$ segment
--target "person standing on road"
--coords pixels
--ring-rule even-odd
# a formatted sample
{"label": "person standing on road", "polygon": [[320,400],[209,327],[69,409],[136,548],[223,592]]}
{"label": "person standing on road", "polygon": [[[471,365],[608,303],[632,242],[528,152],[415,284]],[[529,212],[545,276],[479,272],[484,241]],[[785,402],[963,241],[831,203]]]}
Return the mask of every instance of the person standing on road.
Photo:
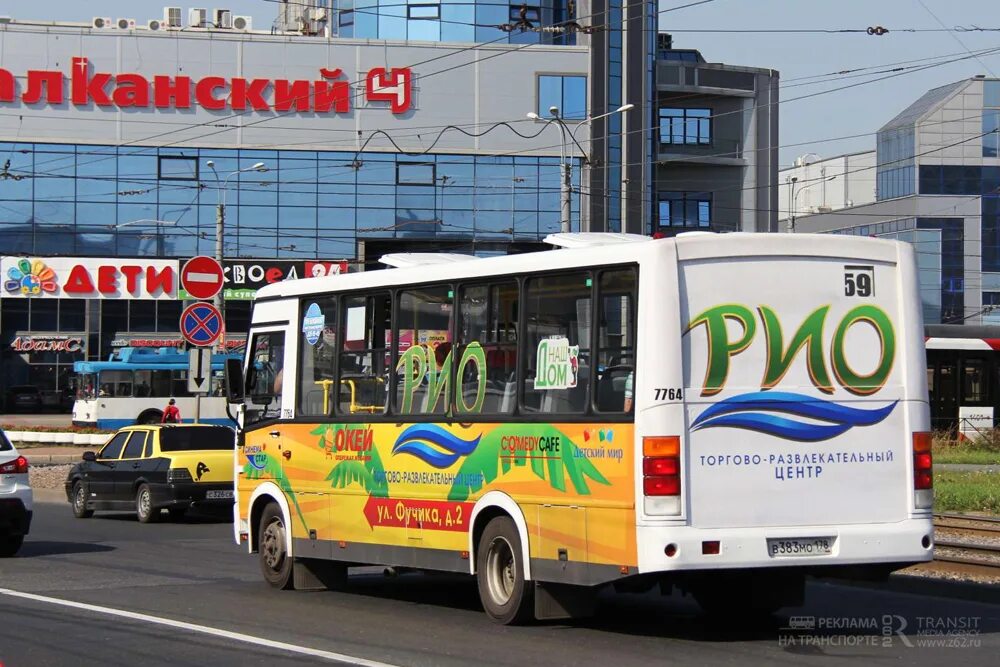
{"label": "person standing on road", "polygon": [[163,413],[161,423],[181,423],[181,417],[179,409],[176,405],[175,398],[170,398],[168,404]]}

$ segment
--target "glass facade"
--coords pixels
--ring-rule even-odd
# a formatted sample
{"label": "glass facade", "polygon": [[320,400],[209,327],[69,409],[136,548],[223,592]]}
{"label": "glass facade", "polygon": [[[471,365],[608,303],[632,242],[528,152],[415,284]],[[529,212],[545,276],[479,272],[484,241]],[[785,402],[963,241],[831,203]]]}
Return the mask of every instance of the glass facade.
{"label": "glass facade", "polygon": [[984,106],[982,120],[982,131],[984,135],[982,139],[982,156],[996,158],[1000,152],[1000,81],[984,81]]}
{"label": "glass facade", "polygon": [[[535,241],[559,229],[559,158],[452,155],[409,156],[383,153],[196,149],[0,143],[0,152],[11,160],[0,186],[0,232],[4,254],[189,257],[200,254],[214,254],[216,214],[219,193],[213,172],[204,164],[210,159],[221,177],[260,161],[269,171],[232,175],[224,193],[226,205],[225,257],[303,258],[355,258],[358,242],[367,239],[458,239]],[[572,219],[579,220],[579,199],[574,197]],[[573,183],[579,183],[579,162],[573,161]]]}
{"label": "glass facade", "polygon": [[876,200],[890,199],[915,194],[915,171],[914,162],[915,144],[914,129],[911,125],[906,127],[899,127],[879,132],[877,136],[877,165]]}
{"label": "glass facade", "polygon": [[[613,114],[606,119],[606,138],[605,201],[607,225],[607,232],[618,232],[622,230],[622,157],[623,153],[622,138],[622,114]],[[608,0],[607,9],[607,24],[609,28],[607,35],[607,109],[618,109],[623,103],[622,91],[623,61],[623,35],[624,31],[623,10],[624,0]]]}
{"label": "glass facade", "polygon": [[[501,30],[500,25],[519,25],[522,3],[510,0],[334,0],[334,30],[338,36],[370,39],[527,44],[576,44],[575,32],[562,34],[515,28],[509,31]],[[567,13],[568,0],[535,0],[527,5],[524,18],[532,27],[546,26],[561,23],[571,18]]]}

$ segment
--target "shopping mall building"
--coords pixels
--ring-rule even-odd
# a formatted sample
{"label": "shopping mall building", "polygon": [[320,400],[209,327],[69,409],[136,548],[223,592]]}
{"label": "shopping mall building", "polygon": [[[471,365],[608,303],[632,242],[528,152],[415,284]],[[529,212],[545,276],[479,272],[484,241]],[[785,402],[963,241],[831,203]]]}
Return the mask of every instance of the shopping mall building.
{"label": "shopping mall building", "polygon": [[[86,23],[49,23],[18,16],[0,20],[0,391],[26,382],[51,392],[67,388],[74,360],[106,358],[115,347],[179,345],[178,321],[185,299],[177,274],[187,257],[216,254],[218,206],[224,202],[227,337],[237,341],[245,331],[254,289],[275,280],[375,267],[385,252],[443,250],[484,254],[537,250],[543,237],[564,227],[560,165],[569,164],[571,230],[677,233],[686,229],[774,231],[777,130],[777,72],[706,63],[698,52],[674,50],[656,31],[656,2],[622,11],[623,3],[544,1],[532,4],[420,2],[310,7],[308,2],[277,4],[283,11],[270,29],[223,10],[165,9],[162,17],[98,18]],[[548,122],[554,106],[565,123]]]}

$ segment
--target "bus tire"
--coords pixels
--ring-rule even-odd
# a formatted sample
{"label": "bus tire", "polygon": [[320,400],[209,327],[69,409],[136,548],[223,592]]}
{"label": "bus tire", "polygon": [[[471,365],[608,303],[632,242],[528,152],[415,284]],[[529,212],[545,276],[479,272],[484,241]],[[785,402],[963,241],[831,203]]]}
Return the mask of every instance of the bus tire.
{"label": "bus tire", "polygon": [[149,409],[142,412],[137,418],[135,422],[136,425],[152,425],[161,423],[163,414],[159,409]]}
{"label": "bus tire", "polygon": [[80,519],[93,517],[94,511],[87,508],[86,501],[86,488],[81,480],[77,480],[73,485],[72,490],[72,508],[74,517]]}
{"label": "bus tire", "polygon": [[272,502],[267,505],[262,512],[258,533],[258,552],[260,569],[265,580],[273,587],[282,590],[289,590],[293,588],[293,560],[287,550],[286,541],[286,533],[288,529],[284,522],[284,518],[278,505]]}
{"label": "bus tire", "polygon": [[477,566],[477,581],[480,598],[487,615],[495,622],[506,625],[524,624],[534,619],[534,590],[532,582],[525,580],[521,540],[514,522],[508,516],[499,516],[492,519],[486,526],[480,538],[476,554]]}
{"label": "bus tire", "polygon": [[158,522],[161,511],[153,507],[150,487],[146,484],[141,484],[137,489],[135,501],[136,507],[136,514],[139,522],[145,524]]}

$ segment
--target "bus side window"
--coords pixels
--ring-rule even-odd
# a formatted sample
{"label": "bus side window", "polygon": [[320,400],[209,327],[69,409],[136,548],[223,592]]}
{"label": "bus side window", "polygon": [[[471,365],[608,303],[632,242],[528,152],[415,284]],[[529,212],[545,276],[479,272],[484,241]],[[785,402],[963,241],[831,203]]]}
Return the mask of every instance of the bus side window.
{"label": "bus side window", "polygon": [[634,269],[615,269],[601,272],[599,280],[596,365],[597,383],[594,400],[596,410],[600,412],[630,412],[633,408],[636,362],[636,275]]}
{"label": "bus side window", "polygon": [[[496,284],[463,286],[460,292],[460,315],[458,331],[458,344],[453,357],[457,381],[455,406],[458,413],[511,414],[516,403],[517,335],[517,306],[519,291],[515,280]],[[485,369],[480,369],[477,362],[480,358],[485,362]],[[481,346],[481,354],[476,351],[473,345]],[[479,387],[484,379],[486,387]]]}
{"label": "bus side window", "polygon": [[566,274],[546,275],[526,281],[526,339],[523,351],[527,354],[523,409],[527,412],[563,414],[582,414],[587,411],[588,391],[590,380],[590,357],[591,305],[592,278],[590,272],[575,272]]}
{"label": "bus side window", "polygon": [[396,399],[395,408],[397,414],[445,414],[449,411],[451,394],[450,385],[452,376],[451,367],[455,362],[451,357],[451,321],[453,309],[453,290],[448,284],[401,292],[397,315],[397,337]]}
{"label": "bus side window", "polygon": [[333,414],[333,403],[337,395],[334,364],[339,341],[336,332],[337,305],[336,296],[310,297],[302,300],[300,307],[300,360],[298,370],[298,414],[308,416],[328,416]]}
{"label": "bus side window", "polygon": [[341,303],[342,341],[339,363],[337,410],[339,414],[352,415],[384,414],[386,410],[387,386],[389,379],[391,324],[391,296],[387,293],[370,296],[356,296],[343,298]]}

